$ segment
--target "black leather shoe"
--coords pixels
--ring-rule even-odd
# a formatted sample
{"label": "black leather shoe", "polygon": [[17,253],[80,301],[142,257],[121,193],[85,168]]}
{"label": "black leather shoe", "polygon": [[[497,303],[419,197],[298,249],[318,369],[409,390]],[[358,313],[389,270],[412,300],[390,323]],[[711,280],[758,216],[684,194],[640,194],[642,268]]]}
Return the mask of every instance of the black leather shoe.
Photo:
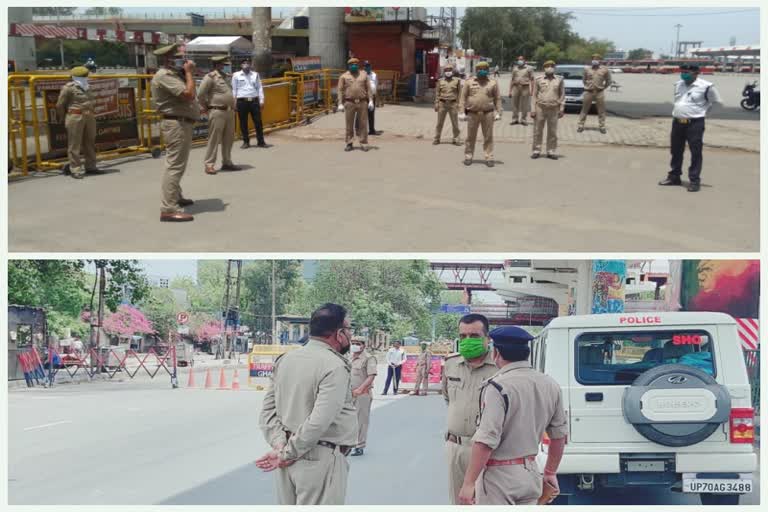
{"label": "black leather shoe", "polygon": [[256,145],[258,146],[256,147],[261,148],[267,148],[272,147],[264,142],[262,142]]}
{"label": "black leather shoe", "polygon": [[241,145],[240,149],[246,149],[250,148],[250,144],[245,142]]}
{"label": "black leather shoe", "polygon": [[345,148],[345,151],[349,152],[353,150],[353,145],[351,144],[347,144]]}
{"label": "black leather shoe", "polygon": [[548,153],[547,156],[548,159],[554,160],[558,160],[559,156],[553,153]]}
{"label": "black leather shoe", "polygon": [[463,162],[465,166],[470,166],[472,164],[472,160],[470,159],[465,159]]}
{"label": "black leather shoe", "polygon": [[700,183],[698,182],[691,182],[688,187],[687,190],[689,192],[698,192],[700,189]]}
{"label": "black leather shoe", "polygon": [[577,132],[580,133],[584,131],[584,127],[581,127],[581,126],[577,128]]}
{"label": "black leather shoe", "polygon": [[486,161],[486,166],[490,168],[495,166],[495,162],[491,160],[487,160],[489,161]]}
{"label": "black leather shoe", "polygon": [[541,157],[540,153],[536,152],[531,155],[532,160],[533,159],[537,159]]}
{"label": "black leather shoe", "polygon": [[659,182],[658,185],[663,186],[679,186],[683,183],[678,179],[673,179],[668,177],[664,180]]}
{"label": "black leather shoe", "polygon": [[221,170],[228,171],[236,171],[240,170],[240,167],[236,165],[232,164],[224,164],[221,166]]}
{"label": "black leather shoe", "polygon": [[194,204],[194,201],[190,199],[183,198],[178,201],[178,205],[181,207],[185,207],[190,206]]}
{"label": "black leather shoe", "polygon": [[607,132],[606,128],[602,127],[604,128],[600,128],[599,130],[601,134],[606,134]]}

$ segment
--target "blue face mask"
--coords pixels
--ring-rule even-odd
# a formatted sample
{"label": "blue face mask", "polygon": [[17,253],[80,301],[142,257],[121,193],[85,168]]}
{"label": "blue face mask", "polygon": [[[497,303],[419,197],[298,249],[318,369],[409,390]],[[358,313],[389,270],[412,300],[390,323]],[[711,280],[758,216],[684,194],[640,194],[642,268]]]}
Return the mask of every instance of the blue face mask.
{"label": "blue face mask", "polygon": [[223,67],[222,71],[226,74],[231,74],[232,70],[232,69],[231,65],[227,65]]}
{"label": "blue face mask", "polygon": [[477,76],[481,78],[485,78],[488,77],[489,73],[488,70],[480,70],[477,72]]}

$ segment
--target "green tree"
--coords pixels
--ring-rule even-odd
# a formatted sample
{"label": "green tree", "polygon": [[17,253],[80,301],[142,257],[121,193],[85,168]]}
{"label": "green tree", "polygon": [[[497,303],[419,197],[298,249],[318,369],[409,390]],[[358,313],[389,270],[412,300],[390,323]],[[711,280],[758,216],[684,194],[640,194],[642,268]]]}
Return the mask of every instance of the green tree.
{"label": "green tree", "polygon": [[165,337],[169,331],[175,331],[177,326],[176,314],[180,311],[174,293],[169,288],[152,288],[148,298],[142,306],[141,309],[152,324],[154,329],[160,336]]}
{"label": "green tree", "polygon": [[191,312],[203,312],[220,318],[222,311],[226,277],[226,260],[202,260],[198,262],[196,280],[186,277],[174,279],[170,284],[171,288],[186,290],[189,300]]}
{"label": "green tree", "polygon": [[551,60],[557,63],[562,63],[564,56],[564,54],[556,43],[551,42],[547,42],[536,50],[534,53],[534,60],[541,66],[545,61]]}
{"label": "green tree", "polygon": [[[95,265],[97,269],[101,266],[105,267],[107,277],[105,293],[105,305],[111,311],[116,311],[121,302],[126,301],[133,304],[140,304],[149,297],[150,287],[143,270],[137,260],[85,260]],[[93,302],[88,304],[93,312],[97,306],[98,280],[98,274],[93,274],[90,279]]]}
{"label": "green tree", "polygon": [[628,60],[642,60],[650,57],[653,53],[653,51],[642,48],[639,48],[628,51]]}
{"label": "green tree", "polygon": [[[272,297],[272,260],[267,260],[247,262],[243,267],[242,274],[241,305],[242,317],[241,323],[250,326],[253,331],[263,331],[271,329]],[[303,286],[302,269],[300,260],[275,260],[275,310],[278,315],[288,313],[288,305],[295,303],[302,294]]]}

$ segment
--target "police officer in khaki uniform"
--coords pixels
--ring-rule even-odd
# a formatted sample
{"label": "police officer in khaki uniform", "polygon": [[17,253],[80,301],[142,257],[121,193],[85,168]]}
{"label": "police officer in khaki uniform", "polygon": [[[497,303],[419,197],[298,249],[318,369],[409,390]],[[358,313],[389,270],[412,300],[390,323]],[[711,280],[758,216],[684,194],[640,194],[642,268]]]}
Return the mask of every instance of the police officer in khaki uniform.
{"label": "police officer in khaki uniform", "polygon": [[493,158],[493,122],[501,119],[502,106],[498,83],[489,77],[489,65],[485,61],[478,63],[476,76],[465,81],[460,97],[459,111],[461,120],[468,119],[468,124],[465,148],[465,157],[464,164],[468,166],[472,163],[477,135],[478,126],[482,127],[484,142],[484,149],[486,165],[492,168],[495,164]]}
{"label": "police officer in khaki uniform", "polygon": [[180,183],[186,169],[191,148],[194,123],[200,118],[200,111],[196,100],[194,75],[195,63],[184,59],[178,52],[178,45],[174,44],[155,50],[153,53],[163,60],[163,65],[155,74],[151,82],[151,93],[156,105],[156,109],[162,118],[160,128],[166,147],[165,171],[162,183],[161,221],[172,222],[193,221],[193,216],[184,212],[182,208],[193,204],[192,200],[183,197]]}
{"label": "police officer in khaki uniform", "polygon": [[[472,439],[472,453],[459,498],[460,504],[503,505],[536,505],[542,495],[543,484],[553,487],[555,495],[559,490],[556,474],[563,452],[568,431],[560,386],[554,379],[531,368],[529,361],[531,335],[519,327],[509,326],[496,329],[489,334],[493,342],[492,357],[499,370],[483,384],[477,430]],[[535,459],[545,430],[550,440],[543,478]]]}
{"label": "police officer in khaki uniform", "polygon": [[448,461],[450,499],[452,504],[458,504],[459,494],[469,462],[471,451],[471,440],[476,430],[481,386],[484,380],[494,375],[497,370],[488,348],[489,344],[488,332],[489,326],[487,318],[477,313],[463,316],[459,323],[459,353],[450,355],[445,359],[442,378],[442,393],[448,406],[447,417],[446,450]]}
{"label": "police officer in khaki uniform", "polygon": [[344,355],[350,350],[352,332],[346,309],[339,305],[326,303],[313,313],[310,320],[310,338],[306,345],[277,357],[273,369],[272,384],[264,399],[260,420],[261,431],[272,450],[256,461],[256,466],[265,471],[276,470],[278,505],[344,505],[349,467],[346,457],[357,442],[358,436],[357,414],[351,387],[351,363]]}
{"label": "police officer in khaki uniform", "polygon": [[347,62],[349,70],[340,76],[337,89],[339,103],[337,111],[345,113],[346,129],[346,144],[345,151],[352,151],[355,128],[357,127],[357,134],[363,151],[368,151],[368,123],[367,110],[374,110],[373,97],[367,73],[359,69],[359,60],[351,57]]}
{"label": "police officer in khaki uniform", "polygon": [[449,114],[453,131],[453,144],[458,146],[461,145],[460,136],[460,131],[458,119],[458,105],[461,88],[461,80],[453,75],[454,69],[452,65],[447,65],[444,69],[444,77],[438,81],[435,93],[435,103],[434,108],[438,115],[433,145],[439,145],[445,119]]}
{"label": "police officer in khaki uniform", "polygon": [[429,348],[429,343],[425,341],[420,343],[421,351],[418,357],[416,368],[416,379],[414,389],[409,395],[427,395],[429,380],[429,373],[431,366],[432,353]]}
{"label": "police officer in khaki uniform", "polygon": [[592,58],[591,66],[585,67],[583,81],[585,90],[584,92],[582,108],[579,119],[577,131],[582,133],[587,116],[594,100],[596,104],[599,120],[599,129],[601,133],[606,134],[605,121],[606,117],[605,112],[605,89],[609,87],[612,81],[610,70],[600,62],[601,56],[593,53]]}
{"label": "police officer in khaki uniform", "polygon": [[[79,66],[71,69],[70,73],[73,80],[63,86],[60,92],[56,106],[57,112],[60,118],[64,118],[67,135],[69,167],[72,178],[82,179],[86,172],[96,172],[96,150],[95,141],[97,131],[95,113],[95,96],[91,90],[88,81],[89,70],[85,67]],[[80,155],[81,149],[85,157],[85,169],[83,169]]]}
{"label": "police officer in khaki uniform", "polygon": [[352,354],[351,365],[351,385],[355,408],[357,409],[358,431],[357,443],[355,449],[351,452],[351,456],[360,456],[364,454],[370,420],[370,414],[372,403],[372,392],[373,382],[377,374],[377,359],[365,350],[365,340],[356,338],[352,342],[351,350]]}
{"label": "police officer in khaki uniform", "polygon": [[205,157],[205,174],[216,175],[215,166],[219,144],[222,149],[222,165],[221,170],[238,170],[239,168],[232,163],[231,152],[234,141],[235,121],[234,113],[235,101],[230,82],[224,71],[224,65],[229,63],[229,55],[219,55],[211,58],[214,70],[206,74],[199,87],[197,98],[203,114],[208,116],[209,124],[208,139]]}
{"label": "police officer in khaki uniform", "polygon": [[534,81],[531,99],[531,116],[535,121],[533,144],[533,152],[531,158],[535,159],[540,158],[544,127],[547,126],[547,157],[554,160],[559,159],[556,154],[557,140],[557,129],[558,119],[564,117],[565,97],[565,91],[563,78],[555,74],[555,62],[550,60],[544,63],[544,75],[536,77]]}
{"label": "police officer in khaki uniform", "polygon": [[534,80],[533,69],[527,65],[523,56],[518,56],[516,64],[512,70],[509,95],[512,102],[512,120],[511,125],[521,124],[527,126],[527,117],[530,106],[530,100],[532,84]]}

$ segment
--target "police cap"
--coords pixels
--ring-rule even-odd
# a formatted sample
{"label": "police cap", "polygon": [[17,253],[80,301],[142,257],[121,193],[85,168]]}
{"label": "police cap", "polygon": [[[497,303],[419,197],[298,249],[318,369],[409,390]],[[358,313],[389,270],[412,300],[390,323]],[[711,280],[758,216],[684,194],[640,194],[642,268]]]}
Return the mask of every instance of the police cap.
{"label": "police cap", "polygon": [[156,56],[174,56],[178,54],[179,45],[175,43],[170,45],[158,48],[152,52]]}
{"label": "police cap", "polygon": [[523,60],[523,61],[525,60],[524,56],[520,55],[522,56],[518,56],[517,59],[518,60]]}
{"label": "police cap", "polygon": [[592,55],[592,59],[596,60],[600,60],[601,59],[601,55],[597,53],[593,54]]}
{"label": "police cap", "polygon": [[680,66],[680,70],[687,71],[698,72],[700,71],[700,67],[698,65],[694,64],[685,63]]}
{"label": "police cap", "polygon": [[556,64],[553,60],[549,60],[545,62],[544,61],[543,67],[551,66],[555,66]]}
{"label": "police cap", "polygon": [[230,59],[228,55],[218,55],[211,57],[211,61],[214,63],[221,63],[229,61]]}
{"label": "police cap", "polygon": [[451,65],[449,64],[444,67],[444,71],[451,71],[455,68]]}
{"label": "police cap", "polygon": [[347,61],[347,65],[355,64],[359,64],[359,59],[352,57]]}
{"label": "police cap", "polygon": [[89,69],[83,66],[75,66],[77,67],[73,67],[70,71],[70,75],[73,77],[86,77],[89,75],[90,71]]}
{"label": "police cap", "polygon": [[484,61],[480,61],[476,66],[476,69],[488,69],[489,67],[489,66],[488,62]]}
{"label": "police cap", "polygon": [[521,346],[527,346],[529,342],[533,339],[533,336],[522,328],[514,326],[503,326],[495,329],[490,332],[489,335],[493,342],[494,346],[502,347]]}

